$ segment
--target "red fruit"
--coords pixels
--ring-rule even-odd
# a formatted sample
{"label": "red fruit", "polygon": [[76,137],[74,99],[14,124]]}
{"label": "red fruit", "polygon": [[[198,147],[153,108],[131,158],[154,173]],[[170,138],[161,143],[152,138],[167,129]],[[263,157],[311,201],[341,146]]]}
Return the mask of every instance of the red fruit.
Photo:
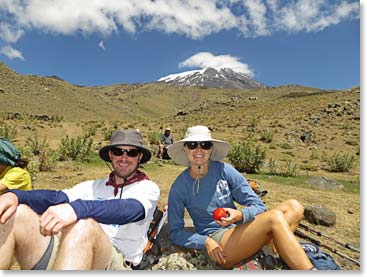
{"label": "red fruit", "polygon": [[227,217],[227,215],[226,211],[222,208],[218,208],[214,210],[213,215],[214,220],[221,220],[223,218]]}

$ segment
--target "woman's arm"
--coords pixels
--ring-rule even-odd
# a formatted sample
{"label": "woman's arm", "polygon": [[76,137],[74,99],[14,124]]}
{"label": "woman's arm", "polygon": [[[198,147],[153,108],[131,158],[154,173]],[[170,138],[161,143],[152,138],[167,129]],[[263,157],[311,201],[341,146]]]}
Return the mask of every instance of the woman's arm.
{"label": "woman's arm", "polygon": [[234,200],[240,204],[246,206],[242,209],[243,219],[243,223],[248,222],[253,220],[257,214],[263,213],[267,209],[264,203],[253,190],[247,181],[244,176],[243,176],[234,168],[230,165],[226,163],[225,169],[225,173],[227,178],[228,178]]}

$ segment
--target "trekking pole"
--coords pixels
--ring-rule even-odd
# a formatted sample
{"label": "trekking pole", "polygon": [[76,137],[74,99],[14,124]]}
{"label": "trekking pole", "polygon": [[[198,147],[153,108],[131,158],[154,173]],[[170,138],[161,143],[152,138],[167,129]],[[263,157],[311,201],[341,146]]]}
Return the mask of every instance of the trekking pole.
{"label": "trekking pole", "polygon": [[322,233],[313,229],[308,226],[301,223],[299,223],[299,227],[303,228],[303,229],[312,233],[313,234],[321,237],[321,236],[331,240],[340,245],[346,248],[356,252],[360,253],[360,250],[354,247],[347,243],[343,243],[337,240],[336,239]]}
{"label": "trekking pole", "polygon": [[323,247],[336,254],[346,259],[347,259],[355,264],[359,267],[360,267],[360,262],[352,258],[325,244],[324,244],[317,240],[313,238],[298,230],[296,230],[294,234],[301,238],[306,239],[317,245],[321,247]]}

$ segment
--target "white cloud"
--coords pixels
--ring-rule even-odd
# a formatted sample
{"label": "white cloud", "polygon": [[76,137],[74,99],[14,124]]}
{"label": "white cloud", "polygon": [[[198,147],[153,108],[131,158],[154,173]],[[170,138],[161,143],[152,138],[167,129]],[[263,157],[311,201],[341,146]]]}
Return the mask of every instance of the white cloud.
{"label": "white cloud", "polygon": [[23,35],[24,31],[20,29],[10,25],[6,23],[0,23],[0,39],[4,41],[9,43],[13,43],[17,42],[22,35]]}
{"label": "white cloud", "polygon": [[198,39],[225,30],[236,30],[246,37],[267,36],[277,31],[296,32],[306,31],[304,32],[318,31],[345,20],[359,18],[359,1],[353,0],[296,0],[292,1],[274,0],[141,0],[111,0],[107,1],[95,0],[27,0],[0,0],[0,15],[5,24],[11,24],[14,28],[4,27],[0,39],[16,41],[24,31],[35,29],[56,34],[71,35],[77,33],[89,34],[98,32],[104,38],[122,29],[131,33],[139,31],[156,30],[167,33],[174,33],[184,35],[193,39]]}
{"label": "white cloud", "polygon": [[0,54],[2,54],[6,56],[10,59],[14,59],[18,58],[24,61],[26,60],[24,58],[21,51],[15,49],[10,46],[5,46],[0,49]]}
{"label": "white cloud", "polygon": [[337,24],[344,20],[359,18],[359,2],[335,1],[317,0],[304,0],[300,1],[296,1],[287,5],[282,7],[278,7],[277,12],[273,21],[275,29],[290,32],[299,32],[303,31],[310,32],[319,31],[329,26]]}
{"label": "white cloud", "polygon": [[179,67],[202,68],[210,67],[217,68],[224,68],[222,67],[230,68],[248,75],[253,78],[254,74],[247,64],[239,61],[240,59],[236,57],[229,55],[221,55],[215,56],[208,52],[200,52],[190,57],[184,61],[179,63]]}
{"label": "white cloud", "polygon": [[98,45],[99,47],[105,51],[106,49],[104,45],[104,42],[102,41],[100,41]]}

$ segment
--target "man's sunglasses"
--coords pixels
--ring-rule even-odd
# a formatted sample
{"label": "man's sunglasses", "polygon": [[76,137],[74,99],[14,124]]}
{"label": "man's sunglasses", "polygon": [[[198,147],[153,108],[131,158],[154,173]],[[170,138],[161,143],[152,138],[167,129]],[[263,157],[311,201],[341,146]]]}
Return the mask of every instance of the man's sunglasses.
{"label": "man's sunglasses", "polygon": [[199,142],[186,142],[185,145],[188,149],[192,150],[197,148],[200,145],[201,148],[205,150],[207,150],[211,149],[213,145],[212,142],[208,141],[203,141]]}
{"label": "man's sunglasses", "polygon": [[126,151],[127,156],[130,157],[135,157],[139,155],[140,151],[139,149],[129,149],[116,148],[112,148],[111,151],[114,156],[122,156]]}

